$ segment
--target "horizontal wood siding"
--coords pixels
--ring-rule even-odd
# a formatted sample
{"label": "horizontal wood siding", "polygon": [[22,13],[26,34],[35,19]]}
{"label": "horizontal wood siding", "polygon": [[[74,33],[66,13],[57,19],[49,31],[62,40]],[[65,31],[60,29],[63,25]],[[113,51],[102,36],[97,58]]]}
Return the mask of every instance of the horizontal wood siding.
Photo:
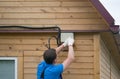
{"label": "horizontal wood siding", "polygon": [[[0,34],[0,56],[15,56],[19,57],[20,60],[18,61],[19,67],[20,65],[19,74],[18,72],[19,79],[36,79],[36,73],[37,69],[36,68],[39,62],[40,63],[43,59],[42,57],[44,50],[48,49],[45,46],[46,43],[47,45],[47,41],[50,36],[57,35],[54,33],[40,33],[38,34]],[[72,78],[79,79],[94,79],[94,45],[93,43],[94,41],[92,32],[91,34],[83,33],[75,33],[75,47],[74,45],[75,53],[75,60],[63,74],[63,78],[66,79],[74,79]],[[59,55],[57,62],[59,63],[63,62],[63,61],[67,56],[67,51],[62,51]],[[57,47],[54,39],[52,39],[51,44],[52,48]]]}
{"label": "horizontal wood siding", "polygon": [[100,58],[101,62],[101,65],[100,63],[101,69],[101,73],[100,71],[101,77],[101,79],[120,79],[120,71],[117,66],[114,60],[109,51],[105,45],[103,41],[101,41],[101,57],[100,55],[101,59]]}
{"label": "horizontal wood siding", "polygon": [[[48,26],[46,27],[54,26],[58,25],[62,30],[103,30],[108,28],[106,24],[96,10],[89,1],[89,0],[54,0],[0,0],[0,25],[19,25],[26,26],[37,27]],[[69,28],[70,27],[72,28]]]}

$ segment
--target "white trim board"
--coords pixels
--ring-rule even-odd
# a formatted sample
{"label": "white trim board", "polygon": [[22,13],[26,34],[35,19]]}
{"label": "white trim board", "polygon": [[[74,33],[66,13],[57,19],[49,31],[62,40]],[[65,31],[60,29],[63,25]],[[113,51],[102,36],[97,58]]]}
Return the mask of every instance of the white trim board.
{"label": "white trim board", "polygon": [[0,60],[14,60],[15,62],[15,79],[17,79],[17,57],[0,57]]}

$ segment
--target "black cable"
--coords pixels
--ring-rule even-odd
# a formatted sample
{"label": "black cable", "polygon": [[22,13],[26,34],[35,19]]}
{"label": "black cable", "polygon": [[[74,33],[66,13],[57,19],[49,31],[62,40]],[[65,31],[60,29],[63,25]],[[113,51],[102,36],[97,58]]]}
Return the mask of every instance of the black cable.
{"label": "black cable", "polygon": [[45,29],[49,30],[50,29],[58,31],[58,33],[57,37],[55,36],[50,37],[48,40],[48,43],[47,48],[50,49],[51,48],[50,43],[51,38],[52,38],[54,37],[57,41],[57,45],[58,47],[61,43],[61,38],[60,40],[61,36],[61,30],[58,26],[46,27],[35,27],[21,26],[0,26],[0,28],[20,28],[34,30],[39,30],[43,29],[41,30]]}

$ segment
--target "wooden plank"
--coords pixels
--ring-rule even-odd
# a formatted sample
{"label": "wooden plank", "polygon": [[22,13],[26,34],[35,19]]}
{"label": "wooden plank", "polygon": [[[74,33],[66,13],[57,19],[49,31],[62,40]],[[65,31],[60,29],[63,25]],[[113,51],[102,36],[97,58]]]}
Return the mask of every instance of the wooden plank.
{"label": "wooden plank", "polygon": [[88,63],[73,63],[68,67],[71,68],[93,68],[93,63],[90,63],[86,62]]}
{"label": "wooden plank", "polygon": [[[68,67],[71,68],[93,68],[93,63],[73,63]],[[38,64],[39,63],[32,62],[30,63],[24,63],[24,68],[36,68]]]}
{"label": "wooden plank", "polygon": [[3,1],[5,2],[8,1],[6,2],[10,1],[8,2],[15,1],[25,1],[23,0],[0,0],[0,2],[4,2]]}
{"label": "wooden plank", "polygon": [[[68,69],[63,72],[63,74],[75,74],[86,75],[84,74],[88,75],[92,75],[93,73],[93,69],[89,69],[85,68],[87,69]],[[36,74],[36,70],[37,72],[36,68],[30,69],[26,69],[28,68],[24,69],[24,74]]]}
{"label": "wooden plank", "polygon": [[18,72],[18,79],[24,79],[24,75],[23,72],[24,72],[23,69],[24,71],[23,64],[23,57],[18,57],[18,70],[17,68]]}
{"label": "wooden plank", "polygon": [[29,69],[25,68],[24,70],[24,74],[36,74],[37,70],[36,68]]}
{"label": "wooden plank", "polygon": [[9,7],[5,7],[5,8],[0,7],[0,11],[3,12],[21,12],[19,13],[28,12],[40,12],[44,13],[51,12],[96,12],[94,8],[93,10],[93,8],[88,6],[89,7],[53,7],[55,8],[49,7],[11,7],[13,8]]}
{"label": "wooden plank", "polygon": [[[40,50],[41,51],[49,49],[45,46],[47,45],[34,45],[30,44],[32,45],[0,45],[0,50],[18,50],[31,51],[29,50],[34,51],[36,51]],[[51,48],[56,48],[58,46],[56,45],[51,45]]]}
{"label": "wooden plank", "polygon": [[21,42],[21,40],[15,39],[0,39],[0,44],[18,44],[16,43],[20,44]]}
{"label": "wooden plank", "polygon": [[[39,45],[42,44],[47,44],[48,43],[48,39],[41,39],[43,38],[39,39],[31,39],[33,38],[29,39],[24,39],[26,38],[22,39],[13,39],[15,38],[11,39],[6,39],[2,38],[4,39],[0,39],[0,44],[3,45],[1,44],[5,45],[8,44],[17,45],[24,44],[22,45],[28,44],[26,45],[33,44]],[[75,45],[93,45],[93,40],[89,40],[85,39],[87,40],[77,40],[75,41]],[[50,43],[53,44],[57,44],[56,41],[57,43],[56,39],[51,39]]]}
{"label": "wooden plank", "polygon": [[36,74],[24,74],[24,79],[37,79],[37,78]]}
{"label": "wooden plank", "polygon": [[94,79],[100,79],[100,35],[99,34],[95,34],[94,37]]}
{"label": "wooden plank", "polygon": [[76,56],[80,57],[78,56],[83,57],[90,57],[88,56],[93,57],[93,51],[75,51],[75,56],[78,57]]}
{"label": "wooden plank", "polygon": [[[48,39],[31,39],[33,38],[29,39],[24,39],[26,38],[22,39],[0,39],[0,43],[1,45],[4,44],[2,45],[10,44],[15,45],[19,45],[24,44],[22,45],[28,44],[26,45],[33,44],[39,45],[42,44],[47,44],[48,43]],[[55,39],[51,39],[50,43],[53,44],[57,44],[57,41]]]}
{"label": "wooden plank", "polygon": [[43,57],[24,57],[24,63],[25,63],[28,62],[26,63],[33,62],[38,63],[43,60]]}
{"label": "wooden plank", "polygon": [[[93,57],[93,51],[76,51],[75,49],[75,56],[78,57]],[[44,51],[45,50],[41,51],[24,51],[24,56],[37,56],[41,57],[43,55]],[[68,51],[60,51],[62,52],[58,55],[61,57],[62,55],[62,57],[66,57],[68,53],[66,52]]]}
{"label": "wooden plank", "polygon": [[[73,62],[78,63],[88,63],[86,62],[91,63],[89,62],[93,63],[93,57],[75,57],[75,61]],[[57,62],[62,62],[68,57],[58,57],[57,60]]]}
{"label": "wooden plank", "polygon": [[84,50],[89,51],[93,51],[94,49],[95,48],[91,45],[88,46],[84,45],[86,46],[82,45],[84,46],[80,45],[82,46],[75,45],[75,48],[78,52],[78,50],[83,51],[83,50],[86,51]]}
{"label": "wooden plank", "polygon": [[[71,24],[70,26],[69,24],[59,24],[58,26],[60,26],[60,28],[65,30],[78,30],[78,31],[81,30],[82,31],[83,30],[84,31],[84,30],[89,30],[90,31],[90,30],[93,30],[94,31],[94,30],[105,30],[105,29],[107,30],[109,28],[105,24],[95,24],[94,26],[93,24],[88,24],[88,25],[85,25],[85,24],[76,24],[75,25],[74,24],[73,25]],[[45,26],[50,26],[50,25],[45,25]],[[70,29],[69,27],[71,27]],[[33,26],[34,26],[34,25]],[[35,25],[36,26],[36,25]],[[74,28],[73,28],[74,27]],[[72,29],[71,29],[72,28]],[[82,38],[81,38],[82,39]]]}
{"label": "wooden plank", "polygon": [[75,33],[75,39],[78,40],[76,39],[81,40],[93,40],[93,34],[91,33],[87,34],[89,33]]}
{"label": "wooden plank", "polygon": [[89,2],[62,2],[56,1],[58,2],[54,1],[56,2],[42,2],[38,1],[40,2],[0,2],[0,7],[63,7],[68,6],[66,7],[71,6],[73,7],[78,6],[91,6]]}
{"label": "wooden plank", "polygon": [[37,68],[38,64],[38,63],[35,62],[27,63],[24,62],[24,68]]}
{"label": "wooden plank", "polygon": [[0,24],[57,24],[55,25],[62,24],[106,24],[100,19],[16,19],[18,20],[14,19],[1,19]]}
{"label": "wooden plank", "polygon": [[[80,51],[82,50],[76,51],[75,49],[75,57],[93,57],[93,51]],[[62,57],[66,57],[68,53],[66,52],[68,51],[64,51],[60,53],[59,56]]]}
{"label": "wooden plank", "polygon": [[68,73],[68,75],[66,74],[62,76],[64,77],[62,78],[67,79],[75,79],[73,78],[78,79],[94,79],[93,76],[94,75],[82,75],[76,74],[78,75],[74,74],[70,75],[72,74],[69,75]]}
{"label": "wooden plank", "polygon": [[[75,79],[73,78],[78,79],[93,79],[93,75],[78,75],[80,74],[67,75],[66,74],[62,76],[64,77],[62,78],[67,79]],[[26,79],[36,79],[36,75],[34,74],[25,74],[24,77]]]}
{"label": "wooden plank", "polygon": [[[97,30],[105,30],[106,29],[107,31],[108,27],[104,24],[94,24],[96,25],[90,24],[87,25],[83,24],[74,24],[76,25],[72,24],[74,25],[70,24],[72,25],[66,24],[68,25],[64,24],[63,24],[58,25],[62,28],[60,29],[70,30],[72,28],[73,31],[74,30],[79,30],[77,31],[81,30],[82,32],[82,29],[84,33],[84,30],[89,30],[87,31],[94,30],[92,31]],[[70,26],[71,28],[69,28]],[[75,27],[73,28],[71,27]],[[81,37],[81,39],[82,39],[82,38]]]}
{"label": "wooden plank", "polygon": [[57,18],[55,19],[60,18],[60,19],[67,18],[65,19],[72,18],[99,18],[101,17],[97,15],[97,13],[92,12],[94,13],[82,13],[78,12],[80,13],[76,12],[78,13],[18,13],[20,14],[16,13],[6,13],[2,14],[2,18],[6,18],[7,19],[12,18],[19,19],[17,18],[22,18],[27,19],[28,17],[28,19],[33,18],[37,19],[35,18],[44,19],[49,19],[47,18],[51,19],[50,18],[52,19]]}
{"label": "wooden plank", "polygon": [[88,69],[90,68],[82,69],[83,68],[79,69],[67,69],[62,73],[65,74],[72,74],[70,75],[74,74],[87,75],[92,75],[93,73],[93,69],[92,68]]}
{"label": "wooden plank", "polygon": [[45,51],[24,51],[24,56],[37,56],[42,57],[44,52]]}
{"label": "wooden plank", "polygon": [[93,62],[93,57],[76,57],[75,60],[75,62],[79,62],[77,63],[82,62],[88,63],[86,62],[91,63]]}
{"label": "wooden plank", "polygon": [[0,20],[2,18],[2,14],[0,12]]}
{"label": "wooden plank", "polygon": [[[70,24],[58,24],[56,25],[58,26],[62,29],[60,30],[70,30],[83,31],[81,30],[85,31],[83,30],[89,31],[94,30],[92,31],[99,30],[97,31],[102,30],[108,30],[108,27],[104,24],[94,24],[96,25],[91,24],[87,25],[81,24],[74,24],[76,25],[72,24],[68,25]],[[46,27],[49,27],[56,26],[55,24],[16,24],[20,26],[25,26],[38,27],[44,27],[42,26]],[[11,24],[0,24],[2,26],[8,26]],[[13,24],[11,25],[16,25],[14,24]],[[69,28],[70,27],[72,28]],[[74,28],[73,29],[73,27],[74,27]],[[19,29],[18,28],[18,30],[19,30]]]}
{"label": "wooden plank", "polygon": [[78,6],[81,7],[86,7],[91,6],[89,2],[84,2],[80,1],[82,2],[62,2],[61,6],[67,7],[65,6],[69,7],[67,6],[72,7]]}
{"label": "wooden plank", "polygon": [[15,50],[17,51],[13,50],[14,51],[10,50],[0,50],[0,56],[5,56],[5,57],[9,56],[7,57],[12,56],[13,56],[17,57],[15,56],[19,57],[23,56],[23,52],[21,51],[19,51]]}
{"label": "wooden plank", "polygon": [[56,6],[56,7],[60,6],[61,3],[59,2],[0,2],[0,7],[46,7],[44,6],[51,7]]}
{"label": "wooden plank", "polygon": [[93,45],[93,40],[75,40],[75,45]]}
{"label": "wooden plank", "polygon": [[[4,15],[3,13],[3,18],[18,18],[16,19],[21,18],[26,18],[24,19],[29,18],[27,19],[33,18],[37,18],[41,19],[46,18],[56,18],[58,16],[54,13],[18,13],[20,14],[16,13],[5,13]],[[18,17],[18,15],[19,15],[19,16]]]}
{"label": "wooden plank", "polygon": [[11,49],[11,45],[0,45],[0,50],[10,50]]}

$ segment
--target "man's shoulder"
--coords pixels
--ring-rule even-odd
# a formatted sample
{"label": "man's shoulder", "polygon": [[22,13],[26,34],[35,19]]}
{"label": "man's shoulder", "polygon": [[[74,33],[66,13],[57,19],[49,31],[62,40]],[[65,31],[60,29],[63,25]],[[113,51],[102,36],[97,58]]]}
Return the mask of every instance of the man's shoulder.
{"label": "man's shoulder", "polygon": [[45,61],[43,61],[39,63],[38,66],[39,67],[45,67],[46,65]]}
{"label": "man's shoulder", "polygon": [[48,67],[47,69],[49,70],[50,69],[52,71],[62,71],[63,69],[63,64],[56,64],[58,65],[53,65]]}
{"label": "man's shoulder", "polygon": [[53,65],[56,67],[63,67],[63,64],[55,64],[57,65]]}

